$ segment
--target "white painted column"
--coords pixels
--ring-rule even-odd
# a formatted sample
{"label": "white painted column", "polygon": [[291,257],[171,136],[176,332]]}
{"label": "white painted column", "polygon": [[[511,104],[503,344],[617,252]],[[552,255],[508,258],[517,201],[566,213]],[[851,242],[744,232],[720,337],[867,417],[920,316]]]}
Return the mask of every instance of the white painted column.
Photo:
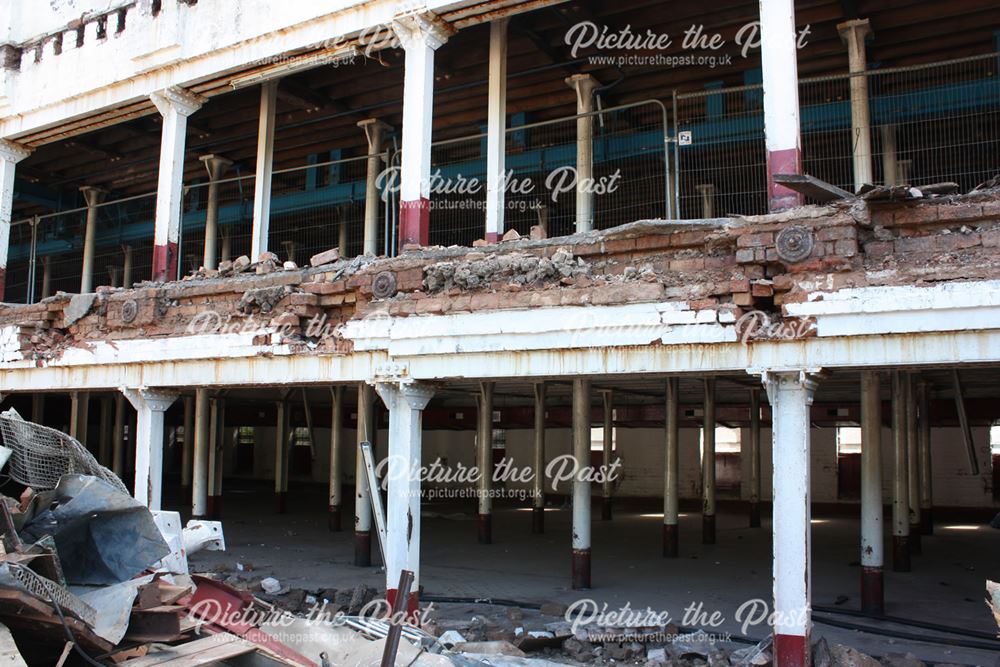
{"label": "white painted column", "polygon": [[70,426],[70,436],[77,440],[82,446],[87,447],[89,415],[89,392],[73,391],[71,395]]}
{"label": "white painted column", "polygon": [[853,19],[836,25],[842,40],[847,46],[849,62],[849,71],[852,75],[850,81],[850,88],[854,189],[857,193],[863,185],[873,183],[870,111],[868,95],[868,79],[864,74],[867,68],[865,46],[865,41],[872,33],[868,19]]}
{"label": "white painted column", "polygon": [[275,438],[274,463],[276,512],[283,515],[287,509],[287,479],[289,420],[289,406],[287,400],[276,401],[276,419]]}
{"label": "white painted column", "polygon": [[376,426],[374,406],[374,389],[369,385],[363,383],[358,386],[356,446],[355,501],[355,543],[354,566],[367,567],[371,565],[371,542],[372,520],[371,491],[367,479],[364,461],[360,445],[364,442],[371,442],[373,454],[376,441]]}
{"label": "white painted column", "polygon": [[920,490],[919,498],[921,525],[921,533],[925,535],[933,535],[933,496],[932,473],[933,469],[931,453],[930,410],[930,383],[922,380],[916,385],[916,401],[918,409],[918,434]]}
{"label": "white painted column", "polygon": [[421,526],[420,505],[421,482],[420,475],[422,436],[422,412],[432,397],[433,389],[423,384],[412,382],[378,382],[375,387],[389,411],[388,474],[388,491],[385,557],[387,600],[392,606],[398,593],[397,586],[402,570],[413,571],[414,578],[411,591],[405,605],[408,615],[417,612],[419,597],[419,559]]}
{"label": "white painted column", "polygon": [[218,155],[210,154],[199,158],[205,165],[209,178],[209,183],[207,189],[207,198],[203,258],[203,266],[207,269],[216,269],[218,265],[217,249],[218,235],[218,217],[219,181],[223,176],[228,168],[232,165],[232,161]]}
{"label": "white painted column", "polygon": [[793,0],[760,0],[761,46],[765,140],[767,155],[769,211],[778,211],[800,205],[804,202],[801,195],[773,181],[774,174],[802,174],[797,63],[796,34]]}
{"label": "white painted column", "polygon": [[761,418],[760,389],[750,389],[749,456],[750,460],[749,519],[749,527],[758,529],[761,525],[760,499],[761,495],[761,472],[760,468],[761,454],[760,442],[761,430]]}
{"label": "white painted column", "polygon": [[143,388],[122,388],[121,391],[137,411],[137,430],[135,444],[135,472],[134,497],[152,510],[161,510],[163,461],[164,423],[164,413],[177,397],[177,393]]}
{"label": "white painted column", "polygon": [[206,99],[178,87],[170,87],[151,94],[150,98],[162,116],[162,129],[155,217],[152,280],[161,282],[177,279],[178,246],[182,205],[182,186],[184,166],[187,118],[201,107]]}
{"label": "white painted column", "polygon": [[122,286],[127,289],[133,288],[132,272],[133,254],[131,245],[123,245],[123,252],[122,279]]}
{"label": "white painted column", "polygon": [[329,452],[330,461],[329,474],[329,507],[328,526],[331,531],[341,531],[341,514],[343,501],[342,494],[342,444],[343,402],[344,386],[338,385],[331,387],[331,418]]}
{"label": "white painted column", "polygon": [[429,14],[415,14],[393,21],[393,29],[405,51],[404,89],[403,96],[402,156],[400,180],[400,219],[399,242],[400,248],[410,245],[426,246],[429,242],[430,178],[433,98],[434,94],[434,51],[445,43],[450,35],[450,25]]}
{"label": "white painted column", "polygon": [[45,394],[37,393],[32,394],[32,405],[31,422],[44,425],[45,399]]}
{"label": "white painted column", "polygon": [[493,440],[493,396],[494,382],[480,382],[480,389],[478,409],[477,456],[477,467],[479,475],[478,486],[478,510],[477,519],[479,544],[492,544],[492,500],[491,496],[493,471],[492,446]]}
{"label": "white painted column", "polygon": [[805,667],[810,664],[811,595],[810,454],[810,409],[816,384],[816,377],[805,371],[765,373],[763,377],[772,411],[773,463],[773,538],[774,636],[774,667]]}
{"label": "white painted column", "polygon": [[[603,418],[602,427],[602,463],[605,471],[610,470],[612,454],[613,438],[613,394],[611,390],[603,390],[602,395]],[[612,520],[612,480],[610,475],[606,475],[602,485],[602,520]]]}
{"label": "white painted column", "polygon": [[9,250],[10,228],[12,214],[15,172],[16,164],[32,153],[30,148],[11,141],[0,139],[0,302],[4,301],[5,287],[5,277]]}
{"label": "white painted column", "polygon": [[905,371],[894,371],[892,375],[892,429],[894,454],[892,515],[893,519],[893,570],[897,572],[909,572],[911,568],[910,558],[908,500],[908,430],[907,425],[908,379]]}
{"label": "white painted column", "polygon": [[903,185],[899,177],[896,126],[892,124],[885,124],[880,127],[880,131],[882,142],[881,148],[882,154],[883,181],[885,186]]}
{"label": "white painted column", "polygon": [[98,213],[98,206],[107,194],[104,189],[88,186],[84,186],[79,189],[85,200],[87,208],[85,226],[82,267],[80,293],[88,293],[93,291],[94,285],[93,275]]}
{"label": "white painted column", "polygon": [[[575,211],[576,223],[575,232],[585,232],[593,229],[594,206],[594,197],[592,189],[589,185],[593,177],[593,116],[589,115],[577,119],[576,182],[576,207]],[[577,115],[593,112],[593,94],[599,83],[591,74],[576,74],[569,77],[564,81],[575,91],[577,99]]]}
{"label": "white painted column", "polygon": [[861,375],[861,421],[862,431],[861,464],[861,599],[862,612],[880,614],[884,612],[884,595],[883,572],[884,557],[882,516],[883,512],[882,489],[881,440],[882,422],[879,373],[874,371],[863,371]]}
{"label": "white painted column", "polygon": [[41,294],[40,299],[48,298],[51,294],[51,262],[49,256],[43,256],[41,259],[43,269],[42,278]]}
{"label": "white painted column", "polygon": [[226,401],[225,397],[218,397],[217,402],[217,425],[218,433],[215,454],[215,460],[213,461],[214,475],[213,491],[214,495],[210,502],[211,508],[210,517],[216,520],[222,520],[223,481],[225,448],[227,440],[226,419]]}
{"label": "white painted column", "polygon": [[666,380],[665,417],[664,494],[663,539],[663,557],[674,558],[678,557],[679,533],[679,449],[678,444],[679,432],[678,411],[679,405],[678,378],[672,377]]}
{"label": "white painted column", "polygon": [[[376,256],[380,254],[378,246],[379,224],[379,215],[382,205],[378,184],[379,176],[383,169],[383,160],[381,154],[383,150],[385,135],[393,128],[378,119],[370,118],[357,123],[365,132],[368,145],[368,155],[366,177],[364,225],[362,253]],[[346,247],[341,249],[342,257],[346,252]]]}
{"label": "white painted column", "polygon": [[544,533],[545,494],[545,475],[546,455],[545,451],[546,437],[546,387],[544,382],[537,382],[533,384],[534,394],[534,417],[533,480],[532,532],[538,534]]}
{"label": "white painted column", "polygon": [[716,457],[716,443],[715,430],[716,426],[715,409],[715,379],[707,377],[704,381],[704,395],[702,436],[703,440],[702,461],[702,544],[716,544],[716,475],[715,471]]}
{"label": "white painted column", "polygon": [[506,111],[508,18],[501,18],[490,22],[487,130],[487,163],[486,220],[485,241],[492,243],[497,242],[504,232],[505,206],[505,189]]}
{"label": "white painted column", "polygon": [[193,430],[194,426],[194,398],[191,396],[183,396],[183,430],[181,476],[181,485],[182,491],[185,496],[190,493],[192,473],[193,452],[194,438]]}
{"label": "white painted column", "polygon": [[[591,482],[578,475],[572,480],[572,589],[591,589]],[[575,377],[573,381],[572,420],[573,453],[578,471],[590,467],[591,415],[590,390],[591,386],[589,378]]]}
{"label": "white painted column", "polygon": [[194,443],[192,467],[192,515],[196,518],[204,518],[208,516],[208,455],[210,426],[208,389],[203,387],[196,388],[194,411]]}
{"label": "white painted column", "polygon": [[268,244],[273,160],[273,151],[275,135],[275,116],[277,104],[277,79],[262,83],[261,89],[254,197],[252,225],[251,250],[251,259],[256,262],[261,254],[269,250]]}

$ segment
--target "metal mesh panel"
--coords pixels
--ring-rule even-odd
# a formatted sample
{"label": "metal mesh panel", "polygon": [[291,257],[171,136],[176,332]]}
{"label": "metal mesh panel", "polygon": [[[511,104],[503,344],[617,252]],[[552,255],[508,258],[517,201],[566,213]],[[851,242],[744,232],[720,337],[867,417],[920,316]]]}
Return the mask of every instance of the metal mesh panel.
{"label": "metal mesh panel", "polygon": [[97,477],[109,483],[116,489],[127,495],[128,491],[116,474],[99,464],[89,452],[75,439],[55,429],[23,420],[17,412],[12,409],[0,414],[0,434],[3,444],[13,452],[9,462],[10,477],[16,481],[37,490],[47,490],[55,488],[60,477],[66,474],[83,474]]}
{"label": "metal mesh panel", "polygon": [[[1000,79],[997,75],[999,53],[915,66],[871,70],[859,75],[866,79],[869,97],[873,184],[925,184],[955,180],[965,192],[996,174],[1000,163]],[[708,213],[764,214],[767,210],[767,179],[763,127],[763,87],[759,84],[675,95],[675,121],[678,134],[679,196],[681,218],[696,218]],[[802,79],[799,88],[803,168],[806,173],[850,191],[854,191],[853,153],[856,142],[852,129],[850,95],[851,74]]]}

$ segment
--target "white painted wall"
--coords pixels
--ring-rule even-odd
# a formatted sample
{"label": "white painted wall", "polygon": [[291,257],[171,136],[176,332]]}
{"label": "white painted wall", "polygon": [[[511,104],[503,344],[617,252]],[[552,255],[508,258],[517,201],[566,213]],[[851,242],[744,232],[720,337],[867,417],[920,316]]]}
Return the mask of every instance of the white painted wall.
{"label": "white painted wall", "polygon": [[[932,430],[933,478],[935,506],[993,507],[988,428],[973,429],[980,463],[980,475],[969,475],[960,429],[942,428]],[[618,451],[624,463],[624,473],[615,493],[618,497],[661,498],[663,490],[663,430],[655,428],[619,429],[617,433]],[[837,503],[837,469],[835,428],[812,429],[811,469],[813,502]],[[460,463],[468,467],[475,466],[474,431],[437,430],[424,432],[424,465],[440,457],[452,465]],[[700,498],[699,429],[680,429],[680,494],[683,499]],[[272,479],[274,472],[274,428],[256,428],[255,478]],[[518,465],[531,465],[534,434],[530,429],[507,430],[507,455]],[[329,460],[329,429],[317,427],[317,456],[310,478],[292,476],[293,480],[326,483]],[[772,497],[770,429],[762,429],[761,496],[764,501]],[[547,432],[548,459],[571,452],[571,431],[567,428],[554,428]],[[891,502],[892,444],[890,429],[883,429],[883,496],[886,503]],[[343,436],[345,444],[343,463],[347,483],[353,483],[355,434],[352,429],[345,429]],[[385,456],[387,432],[383,430],[378,434],[377,449],[379,456]],[[749,480],[749,458],[742,457],[743,480]],[[226,455],[226,475],[233,474],[234,456]],[[741,498],[749,498],[749,487],[745,481],[741,486]],[[560,494],[570,493],[569,484],[561,484],[556,488]],[[530,488],[530,484],[509,483],[509,488]],[[743,442],[747,442],[747,429],[743,429]]]}

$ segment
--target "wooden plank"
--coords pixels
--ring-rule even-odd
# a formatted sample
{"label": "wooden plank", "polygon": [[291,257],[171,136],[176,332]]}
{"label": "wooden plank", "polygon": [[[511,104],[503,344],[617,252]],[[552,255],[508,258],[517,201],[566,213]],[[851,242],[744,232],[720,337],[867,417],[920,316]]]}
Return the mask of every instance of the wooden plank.
{"label": "wooden plank", "polygon": [[150,654],[143,657],[125,661],[120,664],[130,667],[195,667],[250,653],[257,649],[255,645],[231,634],[223,633],[206,637]]}

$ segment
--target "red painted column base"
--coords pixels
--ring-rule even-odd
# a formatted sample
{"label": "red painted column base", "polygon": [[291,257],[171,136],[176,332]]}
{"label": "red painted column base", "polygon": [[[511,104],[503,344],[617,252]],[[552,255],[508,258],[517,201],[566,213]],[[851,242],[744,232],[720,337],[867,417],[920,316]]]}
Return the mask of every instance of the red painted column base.
{"label": "red painted column base", "polygon": [[861,577],[861,603],[862,611],[866,613],[880,615],[884,613],[884,594],[883,571],[882,567],[863,567]]}
{"label": "red painted column base", "polygon": [[679,553],[679,528],[677,524],[663,524],[663,557],[668,558],[677,558]]}
{"label": "red painted column base", "polygon": [[585,590],[591,588],[591,549],[572,549],[572,589],[577,590]]}
{"label": "red painted column base", "polygon": [[544,534],[544,508],[534,507],[532,510],[532,533],[537,534]]}
{"label": "red painted column base", "polygon": [[429,245],[429,201],[426,197],[413,201],[404,201],[400,203],[400,218],[399,243],[401,249],[407,245],[414,245],[425,246]]}
{"label": "red painted column base", "polygon": [[286,513],[287,506],[286,502],[287,492],[275,492],[276,507],[276,511],[278,514],[282,514]]}
{"label": "red painted column base", "polygon": [[716,519],[714,514],[711,515],[703,514],[703,521],[702,544],[711,545],[716,543]]}
{"label": "red painted column base", "polygon": [[[411,591],[408,596],[406,603],[406,618],[408,622],[417,625],[419,608],[419,591]],[[395,601],[398,594],[398,589],[393,588],[386,591],[386,600],[391,608],[395,607]]]}
{"label": "red painted column base", "polygon": [[480,544],[492,544],[492,514],[477,514],[478,534],[478,540]]}
{"label": "red painted column base", "polygon": [[761,527],[761,512],[759,503],[751,502],[749,506],[749,527],[753,528],[757,528]]}
{"label": "red painted column base", "polygon": [[612,520],[612,497],[602,497],[602,506],[601,519],[604,521],[608,521]]}
{"label": "red painted column base", "polygon": [[501,238],[499,233],[495,232],[487,232],[485,235],[485,239],[489,244],[497,243]]}
{"label": "red painted column base", "polygon": [[3,302],[5,295],[5,287],[6,267],[0,267],[0,302]]}
{"label": "red painted column base", "polygon": [[341,510],[340,506],[334,505],[330,505],[328,515],[328,527],[331,532],[338,532],[342,530],[341,514]]}
{"label": "red painted column base", "polygon": [[165,282],[175,280],[177,275],[177,242],[168,242],[166,245],[155,245],[153,249],[152,266],[152,280],[155,282]]}
{"label": "red painted column base", "polygon": [[769,211],[775,212],[803,205],[804,197],[800,194],[786,187],[776,184],[773,179],[774,174],[802,174],[802,168],[801,151],[796,148],[768,152],[767,160],[768,180],[768,191]]}
{"label": "red painted column base", "polygon": [[371,536],[370,531],[355,531],[355,536],[354,565],[360,567],[367,567],[371,566]]}
{"label": "red painted column base", "polygon": [[221,520],[223,512],[222,505],[223,498],[221,494],[209,498],[209,516],[215,520]]}
{"label": "red painted column base", "polygon": [[810,644],[807,636],[779,634],[775,633],[773,641],[774,651],[774,667],[807,667],[811,664]]}

